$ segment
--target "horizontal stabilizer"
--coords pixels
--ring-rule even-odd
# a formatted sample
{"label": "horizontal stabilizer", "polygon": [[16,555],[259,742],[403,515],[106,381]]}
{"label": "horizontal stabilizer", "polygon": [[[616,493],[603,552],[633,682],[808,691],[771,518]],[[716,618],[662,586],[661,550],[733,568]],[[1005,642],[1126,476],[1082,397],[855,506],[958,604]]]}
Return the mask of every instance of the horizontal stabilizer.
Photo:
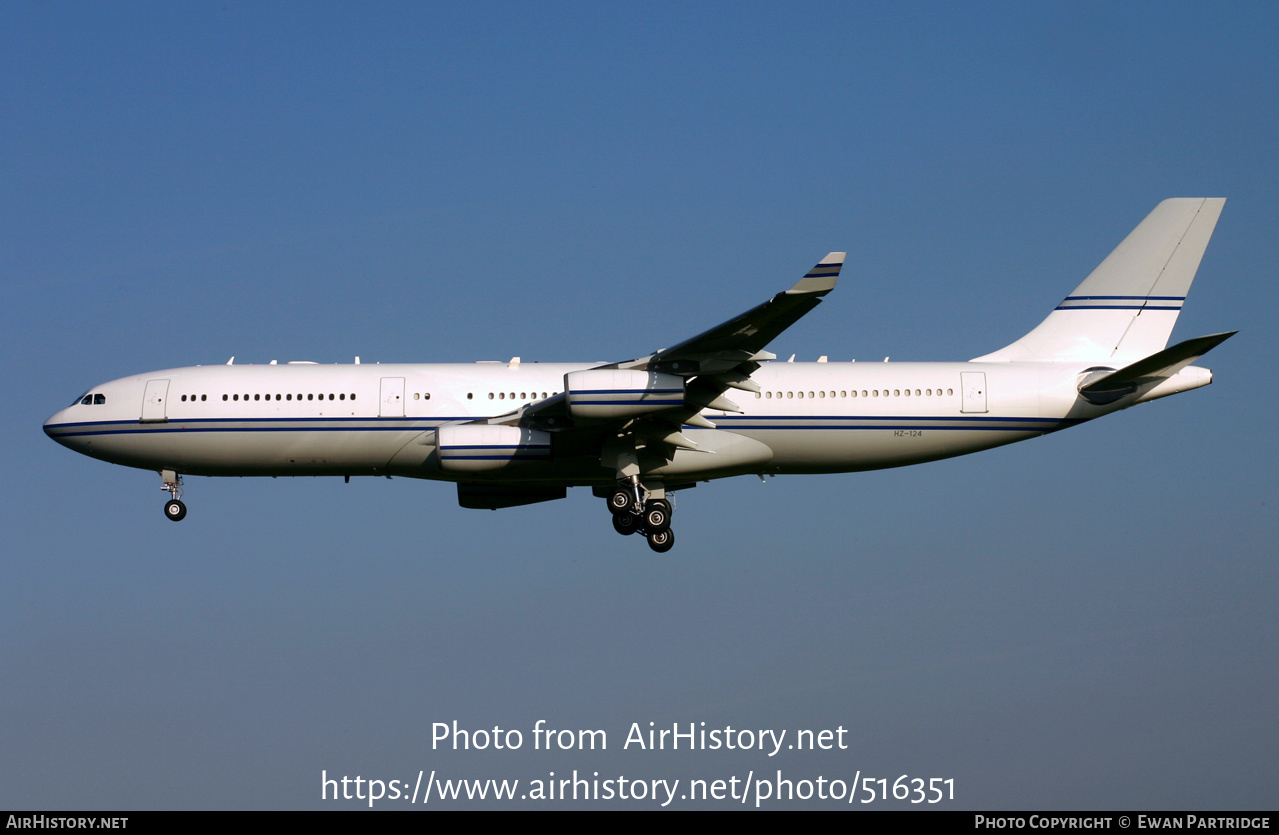
{"label": "horizontal stabilizer", "polygon": [[1190,339],[1165,349],[1123,368],[1090,381],[1079,388],[1080,395],[1093,402],[1109,400],[1114,396],[1132,392],[1143,386],[1159,382],[1174,375],[1237,332],[1233,331]]}

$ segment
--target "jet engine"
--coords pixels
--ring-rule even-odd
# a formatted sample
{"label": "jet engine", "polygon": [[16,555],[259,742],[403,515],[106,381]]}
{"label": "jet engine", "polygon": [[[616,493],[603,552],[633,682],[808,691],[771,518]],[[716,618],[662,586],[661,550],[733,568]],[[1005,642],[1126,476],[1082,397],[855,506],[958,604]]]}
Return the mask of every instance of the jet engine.
{"label": "jet engine", "polygon": [[552,443],[548,432],[513,426],[478,424],[445,425],[436,430],[436,445],[441,469],[452,472],[492,472],[524,464],[550,460]]}
{"label": "jet engine", "polygon": [[639,370],[591,369],[567,373],[564,378],[569,411],[575,418],[592,419],[610,419],[634,417],[684,405],[685,380],[680,376]]}

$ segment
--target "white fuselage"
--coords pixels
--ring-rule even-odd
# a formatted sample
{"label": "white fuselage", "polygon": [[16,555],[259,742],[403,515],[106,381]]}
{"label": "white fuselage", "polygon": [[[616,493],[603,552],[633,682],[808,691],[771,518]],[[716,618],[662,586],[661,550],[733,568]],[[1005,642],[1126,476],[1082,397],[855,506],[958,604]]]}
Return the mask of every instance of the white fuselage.
{"label": "white fuselage", "polygon": [[[505,414],[564,390],[564,375],[595,364],[479,363],[474,364],[226,365],[171,369],[114,380],[91,389],[88,404],[77,402],[47,420],[44,430],[59,443],[96,458],[131,467],[207,476],[400,475],[456,481],[464,479],[431,463],[426,438],[442,425]],[[700,449],[678,449],[662,477],[691,481],[745,473],[809,473],[854,471],[905,465],[987,449],[1064,428],[1132,404],[1130,397],[1102,407],[1088,404],[1076,395],[1082,366],[1064,363],[770,363],[765,363],[751,376],[762,392],[729,391],[742,413],[708,410],[702,413],[718,429],[685,428],[682,433]],[[600,465],[598,448],[580,451],[569,445],[552,449],[551,458],[501,472],[501,479],[578,484],[612,484],[616,473]],[[722,440],[745,437],[772,451],[733,458]]]}
{"label": "white fuselage", "polygon": [[403,476],[456,482],[460,506],[490,510],[564,498],[569,486],[588,486],[607,503],[615,530],[624,536],[642,531],[653,551],[664,553],[674,545],[668,493],[702,481],[738,475],[847,472],[909,465],[978,451],[1053,432],[1139,403],[1209,384],[1212,372],[1188,364],[1233,335],[1232,331],[1167,344],[1224,202],[1222,198],[1171,198],[1161,202],[1087,278],[1033,330],[1009,346],[966,363],[778,363],[766,347],[834,290],[847,253],[831,251],[791,287],[727,321],[654,353],[614,363],[550,364],[520,362],[435,365],[323,365],[306,363],[180,368],[123,378],[96,387],[45,422],[45,432],[64,446],[109,462],[158,471],[169,496],[164,515],[175,522],[185,518],[181,476]]}

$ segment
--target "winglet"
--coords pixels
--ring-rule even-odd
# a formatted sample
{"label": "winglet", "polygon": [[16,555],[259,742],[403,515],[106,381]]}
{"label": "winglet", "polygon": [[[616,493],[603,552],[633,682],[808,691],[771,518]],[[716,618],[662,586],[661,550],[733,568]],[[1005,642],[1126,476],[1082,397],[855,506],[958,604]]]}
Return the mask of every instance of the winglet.
{"label": "winglet", "polygon": [[847,253],[843,252],[831,252],[816,265],[798,282],[784,293],[788,295],[815,294],[823,295],[831,291],[835,286],[839,274]]}

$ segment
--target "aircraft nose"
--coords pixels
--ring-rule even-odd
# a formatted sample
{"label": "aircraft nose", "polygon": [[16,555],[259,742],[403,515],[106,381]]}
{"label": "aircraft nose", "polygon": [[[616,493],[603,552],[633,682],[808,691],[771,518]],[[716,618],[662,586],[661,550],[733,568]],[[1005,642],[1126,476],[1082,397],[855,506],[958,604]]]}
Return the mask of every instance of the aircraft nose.
{"label": "aircraft nose", "polygon": [[43,429],[46,435],[52,439],[66,446],[66,442],[63,437],[61,427],[68,422],[66,417],[67,409],[63,409],[55,413],[43,423]]}

